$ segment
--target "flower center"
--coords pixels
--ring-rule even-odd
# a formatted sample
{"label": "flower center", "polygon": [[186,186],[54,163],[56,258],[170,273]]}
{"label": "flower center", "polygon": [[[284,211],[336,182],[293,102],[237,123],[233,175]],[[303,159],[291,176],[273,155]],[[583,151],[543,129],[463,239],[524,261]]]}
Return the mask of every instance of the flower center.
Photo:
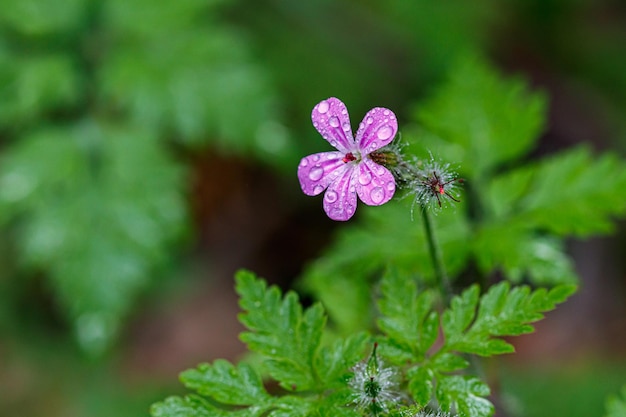
{"label": "flower center", "polygon": [[352,154],[354,153],[348,152],[342,159],[343,162],[346,163],[357,160],[357,158]]}

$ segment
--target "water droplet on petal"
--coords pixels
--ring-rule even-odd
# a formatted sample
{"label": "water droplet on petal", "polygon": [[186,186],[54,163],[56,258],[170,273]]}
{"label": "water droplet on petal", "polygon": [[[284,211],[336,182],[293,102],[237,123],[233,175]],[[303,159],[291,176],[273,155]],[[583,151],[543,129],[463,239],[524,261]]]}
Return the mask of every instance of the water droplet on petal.
{"label": "water droplet on petal", "polygon": [[314,187],[313,192],[315,195],[319,194],[324,190],[324,186],[320,185],[322,184],[318,184]]}
{"label": "water droplet on petal", "polygon": [[329,122],[330,126],[335,127],[339,127],[340,124],[339,121],[338,117],[334,116],[332,116],[329,120]]}
{"label": "water droplet on petal", "polygon": [[338,146],[337,145],[337,142],[335,140],[331,140],[330,144],[334,147]]}
{"label": "water droplet on petal", "polygon": [[385,116],[389,115],[390,111],[386,109],[386,110],[383,111],[383,113]]}
{"label": "water droplet on petal", "polygon": [[346,132],[351,130],[351,127],[349,123],[344,123],[342,127],[345,132],[346,130]]}
{"label": "water droplet on petal", "polygon": [[374,149],[378,148],[377,147],[377,141],[376,143],[375,141],[371,143],[369,147],[369,148]]}
{"label": "water droplet on petal", "polygon": [[390,126],[386,125],[378,129],[377,134],[376,134],[379,139],[384,140],[385,140],[391,137],[393,130]]}
{"label": "water droplet on petal", "polygon": [[312,156],[313,161],[318,161],[320,157],[319,154],[316,154]]}
{"label": "water droplet on petal", "polygon": [[395,184],[394,182],[391,182],[387,183],[387,187],[386,185],[387,190],[391,191],[395,190]]}
{"label": "water droplet on petal", "polygon": [[318,112],[322,114],[327,112],[329,109],[329,104],[327,101],[323,101],[319,103],[317,108]]}
{"label": "water droplet on petal", "polygon": [[372,124],[373,122],[374,121],[372,117],[367,117],[366,122],[368,124]]}
{"label": "water droplet on petal", "polygon": [[385,196],[385,195],[384,191],[382,187],[376,187],[372,189],[370,193],[370,197],[371,199],[374,204],[380,204],[383,200]]}
{"label": "water droplet on petal", "polygon": [[325,195],[325,200],[329,203],[333,203],[336,201],[337,201],[338,196],[336,192],[332,190],[328,190]]}
{"label": "water droplet on petal", "polygon": [[369,171],[363,171],[359,176],[358,180],[361,185],[367,185],[371,182],[372,178],[372,177]]}
{"label": "water droplet on petal", "polygon": [[307,159],[302,159],[300,165],[301,167],[305,167],[309,164],[308,163]]}
{"label": "water droplet on petal", "polygon": [[317,167],[312,168],[310,172],[309,173],[309,179],[313,181],[318,181],[323,175],[323,169],[319,166],[315,166]]}

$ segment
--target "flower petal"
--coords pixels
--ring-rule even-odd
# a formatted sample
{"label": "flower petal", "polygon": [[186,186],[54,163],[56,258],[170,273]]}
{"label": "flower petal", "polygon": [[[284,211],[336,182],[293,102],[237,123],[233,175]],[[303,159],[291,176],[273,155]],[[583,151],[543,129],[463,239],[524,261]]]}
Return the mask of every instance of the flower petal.
{"label": "flower petal", "polygon": [[398,128],[397,120],[395,115],[391,110],[384,108],[378,107],[370,110],[363,119],[356,134],[356,139],[357,145],[362,155],[366,155],[390,143],[396,135]]}
{"label": "flower petal", "polygon": [[355,164],[345,164],[350,169],[347,169],[329,185],[324,197],[323,202],[324,210],[331,219],[338,221],[347,221],[352,217],[356,209],[357,199],[354,185],[356,170]]}
{"label": "flower petal", "polygon": [[317,195],[327,188],[329,183],[343,173],[347,166],[343,159],[344,155],[340,152],[336,151],[324,152],[310,155],[302,159],[298,167],[297,175],[303,192],[307,195]]}
{"label": "flower petal", "polygon": [[325,139],[334,147],[345,154],[356,150],[356,145],[353,136],[347,109],[344,103],[338,99],[332,97],[318,103],[314,108],[312,112],[312,121],[314,126],[322,136]]}
{"label": "flower petal", "polygon": [[365,204],[373,206],[381,205],[389,201],[394,195],[396,188],[395,179],[388,169],[374,162],[365,157],[358,165],[356,169],[356,190],[359,197]]}

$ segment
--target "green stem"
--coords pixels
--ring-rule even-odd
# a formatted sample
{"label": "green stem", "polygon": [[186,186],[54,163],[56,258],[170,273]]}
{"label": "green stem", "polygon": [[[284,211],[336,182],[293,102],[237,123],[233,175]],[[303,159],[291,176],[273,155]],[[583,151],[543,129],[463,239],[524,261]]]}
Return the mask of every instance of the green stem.
{"label": "green stem", "polygon": [[428,249],[435,274],[436,283],[447,306],[452,296],[451,286],[444,267],[440,252],[436,243],[431,219],[426,206],[422,205],[421,210],[427,242]]}

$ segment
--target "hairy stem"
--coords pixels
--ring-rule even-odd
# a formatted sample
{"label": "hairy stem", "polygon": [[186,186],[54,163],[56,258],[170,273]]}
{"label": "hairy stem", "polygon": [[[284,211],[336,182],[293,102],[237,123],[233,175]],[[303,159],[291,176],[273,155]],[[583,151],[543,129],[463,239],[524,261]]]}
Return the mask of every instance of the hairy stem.
{"label": "hairy stem", "polygon": [[435,275],[436,282],[446,305],[448,304],[452,296],[451,286],[444,267],[440,252],[436,243],[430,215],[426,206],[422,205],[421,210],[427,242],[429,252]]}

